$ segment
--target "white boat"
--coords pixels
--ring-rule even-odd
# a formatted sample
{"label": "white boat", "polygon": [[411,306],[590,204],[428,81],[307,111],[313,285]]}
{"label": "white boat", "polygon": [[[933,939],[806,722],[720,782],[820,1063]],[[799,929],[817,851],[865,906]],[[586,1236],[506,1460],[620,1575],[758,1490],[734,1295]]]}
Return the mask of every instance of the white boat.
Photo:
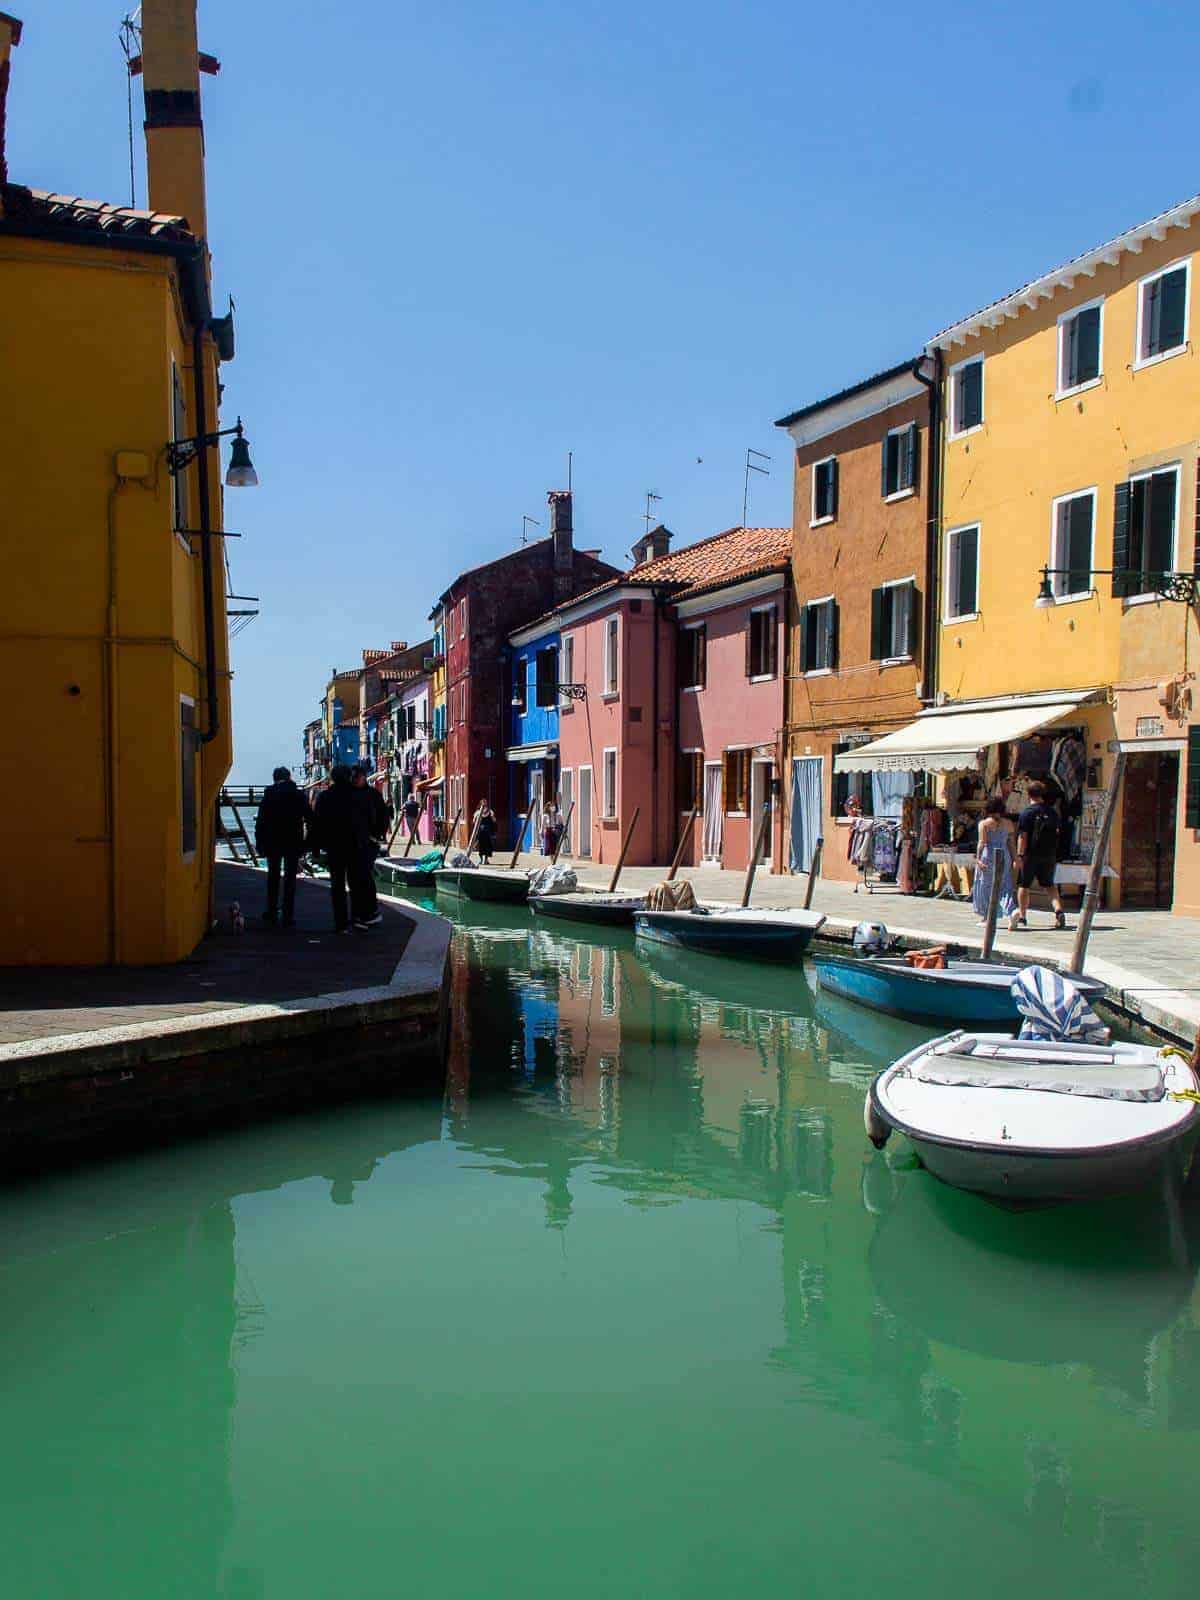
{"label": "white boat", "polygon": [[1007,1035],[958,1031],[915,1047],[876,1077],[866,1099],[865,1120],[871,1141],[880,1146],[895,1129],[910,1138],[928,1171],[955,1187],[1005,1199],[1044,1200],[1083,1199],[1130,1192],[1166,1180],[1183,1180],[1200,1120],[1197,1076],[1179,1053],[1136,1044],[1014,1039]]}

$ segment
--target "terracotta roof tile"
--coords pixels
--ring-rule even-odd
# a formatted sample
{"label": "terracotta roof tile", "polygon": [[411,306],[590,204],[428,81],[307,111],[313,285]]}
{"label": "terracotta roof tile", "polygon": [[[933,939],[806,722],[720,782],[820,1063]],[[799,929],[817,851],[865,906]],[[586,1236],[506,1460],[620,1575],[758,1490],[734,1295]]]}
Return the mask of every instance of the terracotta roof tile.
{"label": "terracotta roof tile", "polygon": [[634,586],[669,586],[675,590],[674,599],[690,591],[698,593],[788,566],[791,556],[792,528],[751,528],[738,526],[638,566],[575,597],[558,609],[566,609],[609,589]]}
{"label": "terracotta roof tile", "polygon": [[110,238],[131,237],[160,239],[185,242],[193,238],[185,217],[128,207],[116,206],[103,202],[10,184],[5,186],[4,214],[17,220],[36,221],[94,231]]}

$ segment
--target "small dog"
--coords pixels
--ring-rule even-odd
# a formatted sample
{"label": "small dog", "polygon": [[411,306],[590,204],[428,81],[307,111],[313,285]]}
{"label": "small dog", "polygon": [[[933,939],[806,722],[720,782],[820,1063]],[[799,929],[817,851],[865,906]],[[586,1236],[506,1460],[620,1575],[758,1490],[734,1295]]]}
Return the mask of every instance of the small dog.
{"label": "small dog", "polygon": [[238,902],[232,902],[229,913],[232,932],[239,935],[245,932],[245,919]]}

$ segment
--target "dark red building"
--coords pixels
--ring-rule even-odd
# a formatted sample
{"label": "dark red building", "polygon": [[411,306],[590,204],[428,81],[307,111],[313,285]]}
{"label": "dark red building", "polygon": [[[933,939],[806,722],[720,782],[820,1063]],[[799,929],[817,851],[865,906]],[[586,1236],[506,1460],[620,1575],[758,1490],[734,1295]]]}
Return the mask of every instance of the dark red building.
{"label": "dark red building", "polygon": [[447,818],[452,820],[460,806],[468,829],[477,804],[486,797],[500,818],[499,838],[508,838],[508,784],[506,771],[505,734],[511,698],[507,637],[511,631],[616,575],[618,570],[599,559],[598,552],[573,549],[572,498],[569,490],[549,493],[550,536],[459,575],[439,599],[445,619],[447,721],[445,760]]}

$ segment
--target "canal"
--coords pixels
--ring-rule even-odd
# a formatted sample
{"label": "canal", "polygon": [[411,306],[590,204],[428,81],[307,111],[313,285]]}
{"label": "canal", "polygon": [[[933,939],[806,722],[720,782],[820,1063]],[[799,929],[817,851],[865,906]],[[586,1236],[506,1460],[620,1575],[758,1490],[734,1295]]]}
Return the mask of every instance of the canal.
{"label": "canal", "polygon": [[517,911],[477,909],[456,933],[452,997],[455,1041],[444,1088],[264,1125],[10,1188],[0,1193],[4,1450],[0,1543],[6,1594],[40,1600],[454,1597],[1005,1596],[1179,1597],[1192,1591],[1197,1545],[1189,1495],[1200,1443],[1200,1322],[1195,1280],[1150,1201],[1012,1214],[938,1186],[897,1140],[876,1156],[862,1136],[862,1094],[873,1073],[920,1032],[813,994],[807,973],[635,951],[632,938],[576,939]]}

